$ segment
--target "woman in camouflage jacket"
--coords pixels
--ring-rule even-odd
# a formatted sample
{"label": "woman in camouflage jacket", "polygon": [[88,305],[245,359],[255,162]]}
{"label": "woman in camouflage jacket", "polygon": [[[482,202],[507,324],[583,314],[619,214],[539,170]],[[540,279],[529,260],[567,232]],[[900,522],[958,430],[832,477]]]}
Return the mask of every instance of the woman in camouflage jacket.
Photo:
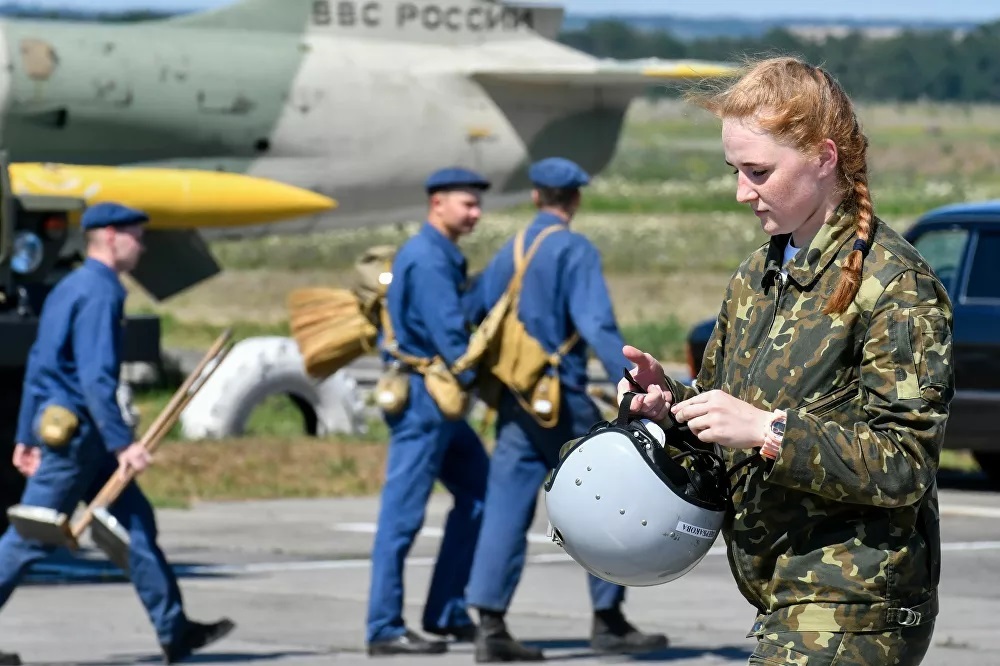
{"label": "woman in camouflage jacket", "polygon": [[[771,239],[744,261],[731,279],[701,370],[691,388],[671,380],[651,356],[626,345],[634,379],[648,391],[632,399],[632,411],[666,423],[668,409],[703,441],[722,447],[730,465],[756,457],[734,480],[734,515],[729,515],[724,530],[731,568],[742,593],[759,611],[749,635],[759,639],[750,664],[919,664],[928,649],[938,608],[940,540],[935,480],[954,382],[952,363],[952,309],[946,291],[916,250],[873,213],[867,181],[866,144],[850,100],[829,73],[795,59],[777,58],[760,62],[727,90],[694,99],[722,119],[723,149],[737,176],[737,200],[750,206]],[[619,400],[630,388],[622,379]]]}

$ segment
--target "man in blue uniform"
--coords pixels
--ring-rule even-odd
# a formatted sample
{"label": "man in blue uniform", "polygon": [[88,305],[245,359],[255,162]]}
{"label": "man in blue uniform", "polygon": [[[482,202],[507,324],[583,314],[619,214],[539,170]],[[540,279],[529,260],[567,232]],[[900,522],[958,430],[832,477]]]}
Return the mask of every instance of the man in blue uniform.
{"label": "man in blue uniform", "polygon": [[[149,220],[144,213],[113,203],[101,203],[87,209],[80,220],[86,239],[86,258],[82,265],[58,283],[46,299],[39,321],[38,336],[29,354],[18,423],[15,463],[28,478],[21,502],[26,505],[46,507],[71,515],[80,500],[89,503],[114,473],[143,472],[152,460],[142,444],[135,441],[117,400],[126,291],[118,276],[135,268],[142,251],[143,224]],[[227,634],[235,626],[228,618],[208,625],[187,619],[177,581],[156,541],[157,531],[152,506],[133,481],[109,510],[128,531],[131,541],[129,560],[132,581],[155,629],[166,663],[174,663]],[[30,566],[50,554],[55,548],[23,538],[11,525],[0,539],[0,607],[7,601]]]}
{"label": "man in blue uniform", "polygon": [[[404,561],[425,518],[426,503],[437,479],[454,496],[454,505],[448,516],[422,619],[423,631],[470,641],[476,632],[464,602],[464,590],[480,525],[489,460],[481,441],[464,419],[448,420],[426,390],[424,378],[416,372],[409,372],[409,399],[401,413],[385,416],[391,430],[386,473],[372,554],[371,583],[366,638],[370,655],[442,653],[448,648],[444,641],[429,641],[407,627],[402,618]],[[426,184],[429,201],[428,217],[420,230],[397,251],[392,268],[392,279],[386,297],[391,326],[400,352],[426,360],[439,355],[450,367],[465,352],[471,331],[460,304],[468,267],[456,241],[473,230],[481,215],[481,195],[491,184],[482,176],[461,168],[447,168],[432,174]],[[459,383],[468,387],[474,379],[474,371],[459,374]],[[393,360],[383,350],[383,359]]]}
{"label": "man in blue uniform", "polygon": [[[532,199],[539,212],[524,234],[525,251],[542,231],[554,225],[559,229],[544,239],[524,275],[518,315],[527,332],[552,354],[576,331],[582,339],[560,360],[559,375],[562,396],[558,422],[552,429],[542,428],[508,392],[503,393],[497,415],[497,443],[491,459],[484,520],[467,589],[467,605],[478,608],[481,619],[475,646],[475,661],[536,661],[544,658],[541,650],[516,642],[507,631],[504,619],[524,567],[527,532],[534,517],[538,492],[548,471],[557,465],[559,449],[569,440],[583,436],[602,416],[587,393],[587,346],[593,348],[611,378],[630,365],[622,353],[623,344],[601,269],[601,254],[587,238],[568,229],[581,201],[581,189],[590,178],[577,164],[562,158],[549,158],[532,165],[528,173],[533,185]],[[601,652],[638,652],[666,647],[668,639],[662,634],[642,634],[627,622],[620,609],[625,589],[587,574],[594,613],[591,635],[591,648]],[[470,318],[479,322],[503,294],[514,273],[512,241],[507,243],[482,273],[466,299]]]}

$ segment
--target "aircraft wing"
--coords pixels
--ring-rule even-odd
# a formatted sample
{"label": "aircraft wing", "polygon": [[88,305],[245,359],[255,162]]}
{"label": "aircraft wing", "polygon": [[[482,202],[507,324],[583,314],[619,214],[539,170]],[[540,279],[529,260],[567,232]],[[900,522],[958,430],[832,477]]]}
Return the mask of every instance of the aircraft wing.
{"label": "aircraft wing", "polygon": [[670,81],[693,80],[731,76],[737,72],[737,66],[730,63],[693,60],[672,60],[652,58],[633,60],[598,59],[578,63],[531,65],[474,66],[469,72],[470,76],[486,81],[591,86],[621,86],[642,87]]}

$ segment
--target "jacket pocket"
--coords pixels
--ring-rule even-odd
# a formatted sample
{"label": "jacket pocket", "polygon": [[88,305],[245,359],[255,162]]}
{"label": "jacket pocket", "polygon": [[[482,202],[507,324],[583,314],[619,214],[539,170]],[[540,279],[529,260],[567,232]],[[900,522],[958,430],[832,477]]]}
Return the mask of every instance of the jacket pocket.
{"label": "jacket pocket", "polygon": [[950,402],[954,395],[954,377],[952,353],[952,326],[948,317],[941,309],[934,307],[918,307],[911,310],[911,346],[914,353],[918,384],[921,397],[928,402],[943,404]]}
{"label": "jacket pocket", "polygon": [[859,394],[860,379],[855,379],[847,385],[834,390],[802,406],[799,411],[817,416],[823,416],[855,398]]}
{"label": "jacket pocket", "polygon": [[892,354],[897,398],[901,400],[923,399],[933,403],[946,404],[952,399],[954,392],[954,380],[952,360],[952,332],[949,317],[940,308],[929,306],[921,306],[894,311],[889,325],[893,346]]}

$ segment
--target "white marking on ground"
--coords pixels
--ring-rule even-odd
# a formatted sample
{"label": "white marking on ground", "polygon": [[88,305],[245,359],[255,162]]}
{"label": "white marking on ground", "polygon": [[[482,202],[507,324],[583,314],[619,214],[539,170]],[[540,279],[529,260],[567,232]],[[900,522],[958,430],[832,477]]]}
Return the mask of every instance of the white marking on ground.
{"label": "white marking on ground", "polygon": [[954,505],[942,504],[939,511],[943,515],[950,515],[970,517],[995,518],[1000,518],[1000,508],[972,505]]}

